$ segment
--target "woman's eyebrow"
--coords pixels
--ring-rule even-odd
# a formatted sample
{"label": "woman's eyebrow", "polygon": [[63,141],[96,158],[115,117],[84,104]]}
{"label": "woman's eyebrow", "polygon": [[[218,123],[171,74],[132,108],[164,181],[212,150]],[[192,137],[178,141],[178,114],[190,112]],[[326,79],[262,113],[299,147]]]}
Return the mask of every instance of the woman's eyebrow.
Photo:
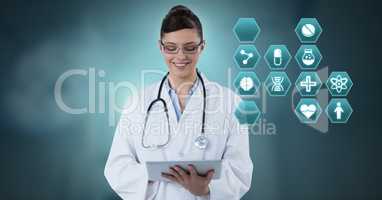
{"label": "woman's eyebrow", "polygon": [[[182,45],[196,44],[198,42],[191,41],[189,42],[187,42]],[[167,41],[163,42],[166,44],[177,45],[179,44],[172,42],[165,42]]]}
{"label": "woman's eyebrow", "polygon": [[173,42],[165,42],[163,43],[175,45],[177,44]]}
{"label": "woman's eyebrow", "polygon": [[197,42],[192,41],[190,42],[184,43],[184,45],[192,44],[196,44]]}

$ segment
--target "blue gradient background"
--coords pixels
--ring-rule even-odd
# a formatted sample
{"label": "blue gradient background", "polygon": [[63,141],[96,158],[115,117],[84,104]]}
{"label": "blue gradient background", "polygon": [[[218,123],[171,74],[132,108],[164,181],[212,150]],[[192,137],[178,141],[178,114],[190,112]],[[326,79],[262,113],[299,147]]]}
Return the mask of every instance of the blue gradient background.
{"label": "blue gradient background", "polygon": [[[262,57],[270,44],[286,44],[293,57],[300,44],[293,30],[301,17],[317,17],[324,31],[317,44],[323,56],[319,69],[329,65],[329,71],[342,70],[348,71],[355,84],[347,98],[355,111],[346,125],[330,125],[329,132],[322,133],[299,122],[291,108],[291,96],[256,98],[256,103],[265,112],[262,117],[268,122],[274,122],[277,127],[277,135],[252,134],[250,138],[254,172],[252,187],[243,199],[281,200],[290,199],[380,199],[382,195],[379,189],[381,140],[378,124],[380,107],[377,103],[380,96],[373,86],[378,86],[381,78],[376,74],[381,71],[376,58],[380,57],[375,50],[380,39],[378,35],[381,31],[378,6],[370,1],[274,1],[80,1],[17,1],[3,1],[0,10],[1,105],[1,120],[0,149],[2,154],[0,199],[119,199],[109,187],[102,174],[115,128],[108,126],[108,114],[94,114],[72,115],[62,112],[55,103],[53,93],[54,83],[61,74],[72,68],[87,69],[91,67],[105,71],[105,77],[96,80],[107,83],[112,82],[129,81],[141,88],[140,74],[143,69],[166,69],[157,45],[161,20],[171,6],[181,3],[190,7],[201,19],[204,28],[207,45],[198,67],[211,79],[231,88],[231,80],[238,71],[234,66],[233,53],[239,44],[232,32],[232,28],[239,17],[255,17],[262,30],[255,43]],[[64,85],[63,95],[66,102],[73,106],[85,106],[88,101],[87,79],[83,77],[74,77]],[[255,70],[263,83],[269,71],[263,57]],[[295,81],[300,71],[293,58],[286,70],[291,81]],[[129,91],[122,91],[116,100],[121,104],[129,97]],[[146,83],[159,80],[160,76],[152,76]]]}

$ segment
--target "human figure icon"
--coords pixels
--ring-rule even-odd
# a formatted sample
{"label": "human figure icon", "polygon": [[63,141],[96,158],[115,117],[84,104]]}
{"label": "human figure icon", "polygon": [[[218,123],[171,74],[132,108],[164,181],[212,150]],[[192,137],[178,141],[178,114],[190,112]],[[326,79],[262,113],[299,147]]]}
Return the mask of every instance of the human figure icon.
{"label": "human figure icon", "polygon": [[334,111],[336,114],[336,118],[337,120],[341,120],[342,116],[342,114],[344,111],[342,107],[340,102],[337,102],[336,105],[336,107]]}

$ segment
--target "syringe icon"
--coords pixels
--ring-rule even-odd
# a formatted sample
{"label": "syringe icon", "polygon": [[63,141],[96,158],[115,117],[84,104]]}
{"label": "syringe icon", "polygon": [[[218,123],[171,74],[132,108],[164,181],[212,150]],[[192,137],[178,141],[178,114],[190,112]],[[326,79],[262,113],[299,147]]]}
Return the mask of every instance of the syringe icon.
{"label": "syringe icon", "polygon": [[241,55],[245,55],[248,57],[241,62],[246,65],[247,63],[248,65],[248,60],[253,57],[253,53],[252,52],[248,53],[244,51],[246,50],[242,49],[241,48],[240,53]]}

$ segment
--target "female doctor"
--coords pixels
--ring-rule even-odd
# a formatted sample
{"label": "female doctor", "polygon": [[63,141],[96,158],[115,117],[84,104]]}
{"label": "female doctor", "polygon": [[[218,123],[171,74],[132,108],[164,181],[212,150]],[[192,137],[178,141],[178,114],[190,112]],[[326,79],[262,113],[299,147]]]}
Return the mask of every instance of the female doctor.
{"label": "female doctor", "polygon": [[[205,46],[203,38],[202,26],[197,16],[189,9],[180,5],[172,8],[164,18],[162,24],[159,43],[160,50],[168,67],[168,72],[161,81],[145,88],[141,95],[137,97],[140,105],[124,109],[117,127],[105,169],[105,176],[113,190],[122,198],[130,200],[149,199],[163,200],[168,199],[185,199],[238,200],[250,189],[253,167],[249,152],[248,128],[240,126],[238,120],[234,117],[235,104],[238,98],[232,91],[208,80],[196,67],[197,61]],[[177,161],[180,160],[222,160],[222,169],[220,179],[212,179],[214,171],[209,171],[207,175],[199,175],[191,164],[186,171],[176,166],[171,167],[167,172],[161,175],[169,181],[152,181],[148,179],[145,163],[147,161]]]}

